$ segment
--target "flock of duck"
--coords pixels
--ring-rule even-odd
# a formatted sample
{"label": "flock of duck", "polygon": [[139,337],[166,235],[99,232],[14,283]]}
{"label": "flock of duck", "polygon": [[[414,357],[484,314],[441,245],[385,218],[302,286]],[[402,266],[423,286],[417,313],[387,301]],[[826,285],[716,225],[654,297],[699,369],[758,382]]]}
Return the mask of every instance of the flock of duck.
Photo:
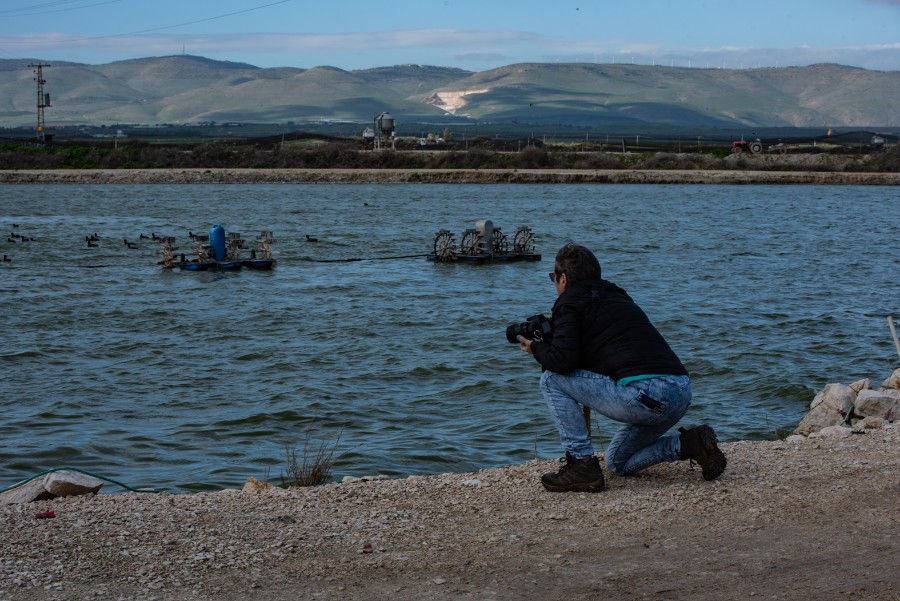
{"label": "flock of duck", "polygon": [[[19,224],[13,222],[12,227],[12,231],[8,234],[6,244],[19,244],[29,242],[33,242],[36,240],[33,236],[18,233]],[[92,233],[83,237],[88,248],[99,248],[101,237],[96,233]],[[139,238],[162,242],[163,238],[158,236],[154,233],[149,236],[142,233]],[[140,249],[138,244],[125,238],[122,244],[129,249]],[[7,254],[3,254],[2,262],[8,263],[12,262],[12,258]]]}
{"label": "flock of duck", "polygon": [[[87,243],[87,247],[92,248],[99,247],[100,236],[95,233],[84,237]],[[149,236],[141,233],[139,237],[142,240],[147,239],[156,242],[162,242],[164,237],[157,236],[154,232]],[[130,249],[138,249],[140,248],[139,244],[123,237],[123,245]]]}
{"label": "flock of duck", "polygon": [[[122,238],[122,244],[126,249],[135,250],[142,248],[142,242],[147,241],[155,245],[170,246],[174,239],[170,237],[158,235],[154,231],[149,235],[140,232],[138,240]],[[18,244],[35,241],[34,237],[18,233],[20,225],[13,222],[12,229],[7,237],[7,244]],[[264,246],[263,256],[270,261],[269,265],[273,265],[275,260],[271,259],[269,245],[275,240],[271,236],[271,232],[264,232],[262,236],[257,238]],[[99,233],[92,233],[84,236],[84,240],[87,248],[100,248],[102,242]],[[189,232],[189,238],[195,244],[200,245],[209,242],[209,237]],[[14,259],[7,254],[3,254],[2,263],[11,263]],[[192,261],[186,259],[181,255],[181,261],[175,261],[177,265],[189,262],[198,263],[196,259]],[[312,243],[318,242],[318,238],[306,234],[306,241]],[[256,251],[253,251],[252,259],[256,261]],[[262,265],[258,260],[257,266]],[[241,239],[240,246],[244,246]]]}
{"label": "flock of duck", "polygon": [[[29,242],[36,241],[33,237],[23,235],[11,230],[8,236],[7,243],[10,244]],[[2,262],[7,263],[13,260],[5,254],[3,254]],[[13,230],[17,229],[19,228],[19,224],[12,223]]]}

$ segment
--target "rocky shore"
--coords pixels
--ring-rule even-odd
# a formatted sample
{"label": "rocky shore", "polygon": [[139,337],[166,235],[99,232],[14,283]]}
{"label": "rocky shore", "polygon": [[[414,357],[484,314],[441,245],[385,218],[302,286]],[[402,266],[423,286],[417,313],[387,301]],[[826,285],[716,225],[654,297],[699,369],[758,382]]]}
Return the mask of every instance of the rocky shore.
{"label": "rocky shore", "polygon": [[565,170],[383,169],[141,169],[89,170],[61,169],[57,170],[0,170],[0,184],[170,184],[283,183],[290,184],[313,183],[422,183],[521,184],[719,184],[743,185],[756,184],[800,185],[900,185],[900,173],[886,172],[725,170],[652,170],[634,169],[612,170]]}

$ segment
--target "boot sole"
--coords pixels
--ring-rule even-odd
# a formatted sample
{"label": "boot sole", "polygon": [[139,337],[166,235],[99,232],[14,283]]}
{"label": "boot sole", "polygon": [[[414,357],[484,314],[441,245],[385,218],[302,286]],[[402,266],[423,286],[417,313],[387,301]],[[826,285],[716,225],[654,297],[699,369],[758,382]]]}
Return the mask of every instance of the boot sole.
{"label": "boot sole", "polygon": [[715,433],[709,426],[705,426],[698,427],[698,431],[702,444],[708,455],[707,460],[702,467],[702,475],[705,480],[710,481],[715,479],[723,473],[727,465],[727,460],[724,454],[717,446],[717,438]]}
{"label": "boot sole", "polygon": [[542,484],[547,491],[554,492],[579,492],[594,493],[602,491],[605,485],[605,481],[601,479],[593,482],[576,483],[565,485],[549,485],[543,482]]}

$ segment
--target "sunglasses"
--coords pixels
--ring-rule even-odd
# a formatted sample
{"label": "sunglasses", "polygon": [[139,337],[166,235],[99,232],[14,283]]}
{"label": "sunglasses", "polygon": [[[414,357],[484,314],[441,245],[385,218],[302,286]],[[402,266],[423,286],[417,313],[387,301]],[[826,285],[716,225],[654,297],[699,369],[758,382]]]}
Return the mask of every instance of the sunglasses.
{"label": "sunglasses", "polygon": [[[551,282],[556,283],[557,281],[558,276],[556,272],[549,272],[549,278]],[[560,274],[558,275],[562,275],[564,274]]]}

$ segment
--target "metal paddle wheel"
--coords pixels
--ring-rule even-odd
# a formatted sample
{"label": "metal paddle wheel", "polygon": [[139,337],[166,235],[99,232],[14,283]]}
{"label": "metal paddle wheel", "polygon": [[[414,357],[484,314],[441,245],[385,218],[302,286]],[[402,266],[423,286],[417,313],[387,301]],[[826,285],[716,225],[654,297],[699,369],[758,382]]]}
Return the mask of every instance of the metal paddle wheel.
{"label": "metal paddle wheel", "polygon": [[495,255],[504,255],[509,254],[509,243],[507,235],[502,233],[500,228],[494,228],[492,239],[492,253]]}
{"label": "metal paddle wheel", "polygon": [[207,265],[214,260],[214,256],[213,251],[210,245],[210,239],[209,235],[196,235],[192,237],[195,244],[194,248],[197,258],[191,262]]}
{"label": "metal paddle wheel", "polygon": [[272,231],[264,231],[256,238],[257,244],[256,249],[251,249],[251,256],[249,260],[242,260],[242,266],[253,269],[270,269],[274,267],[276,262],[272,255],[272,246],[276,241]]}
{"label": "metal paddle wheel", "polygon": [[239,233],[233,232],[228,232],[226,238],[226,261],[240,261],[240,255],[244,242]]}
{"label": "metal paddle wheel", "polygon": [[174,251],[179,250],[174,246],[175,242],[175,237],[161,237],[161,249],[162,259],[161,263],[164,269],[171,269],[175,262],[174,255]]}
{"label": "metal paddle wheel", "polygon": [[534,235],[530,227],[522,226],[515,231],[513,241],[513,253],[520,254],[533,254],[535,251]]}
{"label": "metal paddle wheel", "polygon": [[272,259],[272,246],[276,241],[272,231],[263,231],[257,238],[258,244],[256,249],[256,254],[257,258],[264,260]]}
{"label": "metal paddle wheel", "polygon": [[443,229],[436,233],[433,243],[434,260],[438,262],[448,262],[455,261],[457,257],[456,248],[456,243],[453,235],[449,230]]}
{"label": "metal paddle wheel", "polygon": [[477,256],[479,253],[479,235],[477,229],[466,229],[463,234],[460,245],[460,251],[463,256]]}

